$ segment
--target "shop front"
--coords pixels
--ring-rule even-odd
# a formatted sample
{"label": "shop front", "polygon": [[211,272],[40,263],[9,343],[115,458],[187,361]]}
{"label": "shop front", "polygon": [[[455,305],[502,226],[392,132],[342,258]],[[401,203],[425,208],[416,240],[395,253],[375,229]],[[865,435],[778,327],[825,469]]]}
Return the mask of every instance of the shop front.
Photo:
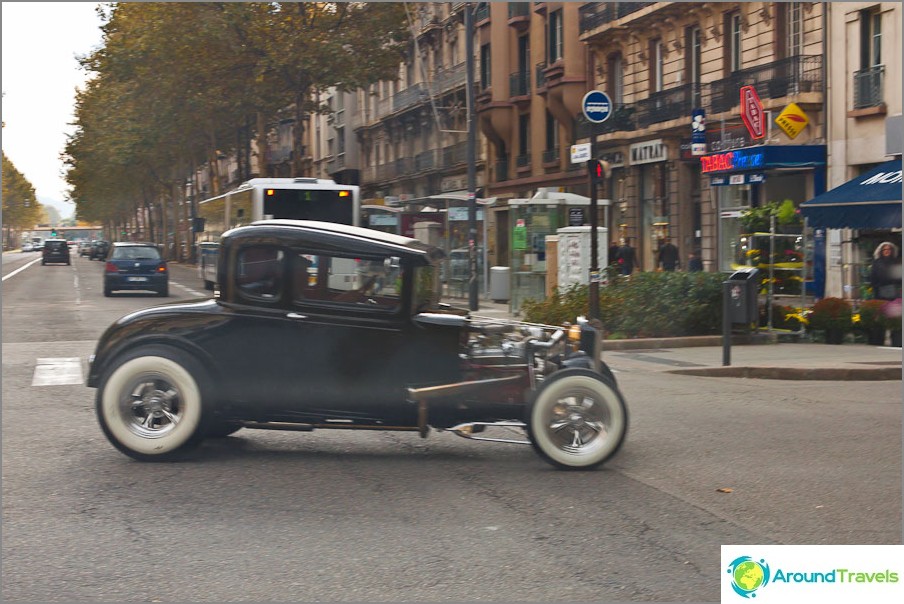
{"label": "shop front", "polygon": [[[751,228],[747,212],[774,203],[780,204],[790,199],[796,209],[800,204],[825,191],[826,151],[825,145],[761,145],[701,156],[701,172],[706,182],[708,176],[713,205],[717,212],[717,269],[728,273],[741,264],[747,264],[746,258],[751,254],[751,236],[763,228]],[[784,235],[803,235],[802,230],[791,227]],[[794,238],[798,245],[804,245]]]}

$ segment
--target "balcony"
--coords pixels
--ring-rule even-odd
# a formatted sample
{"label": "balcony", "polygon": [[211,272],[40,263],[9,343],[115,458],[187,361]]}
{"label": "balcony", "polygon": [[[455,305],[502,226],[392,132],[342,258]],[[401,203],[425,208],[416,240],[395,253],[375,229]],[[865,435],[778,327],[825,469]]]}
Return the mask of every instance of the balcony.
{"label": "balcony", "polygon": [[436,166],[436,155],[435,150],[429,150],[417,154],[414,161],[414,168],[416,172],[420,172],[434,169]]}
{"label": "balcony", "polygon": [[466,164],[467,148],[467,142],[462,142],[442,149],[442,167],[448,168],[458,164]]}
{"label": "balcony", "polygon": [[530,73],[526,70],[522,70],[510,74],[510,97],[525,97],[530,95]]}
{"label": "balcony", "polygon": [[884,76],[885,70],[884,66],[880,65],[854,72],[853,89],[853,110],[875,107],[882,105],[884,101],[883,90],[884,92]]}
{"label": "balcony", "polygon": [[558,164],[560,160],[560,152],[559,148],[546,149],[548,150],[543,151],[542,160],[544,165],[554,164]]}
{"label": "balcony", "polygon": [[508,5],[508,25],[513,27],[519,32],[528,30],[530,23],[530,2],[510,2]]}
{"label": "balcony", "polygon": [[401,111],[425,101],[429,98],[429,94],[423,84],[417,83],[392,96],[392,108],[394,112]]}
{"label": "balcony", "polygon": [[690,116],[692,108],[700,106],[700,84],[692,83],[655,93],[633,105],[635,122],[638,128],[644,128],[652,124],[659,123]]}
{"label": "balcony", "polygon": [[465,84],[466,78],[466,63],[463,62],[449,68],[441,68],[436,71],[434,78],[434,90],[440,92],[445,92]]}
{"label": "balcony", "polygon": [[583,34],[640,10],[650,5],[655,4],[655,2],[601,2],[597,3],[590,3],[580,8],[579,12],[580,34]]}
{"label": "balcony", "polygon": [[630,132],[636,130],[636,126],[634,115],[637,109],[636,105],[631,105],[617,104],[609,118],[605,121],[598,124],[587,121],[585,117],[581,114],[578,115],[575,122],[575,139],[588,138],[593,134],[602,135],[618,132]]}
{"label": "balcony", "polygon": [[535,79],[537,90],[540,93],[545,92],[547,81],[545,70],[547,66],[545,61],[537,64],[535,68]]}
{"label": "balcony", "polygon": [[479,4],[477,8],[474,13],[474,20],[475,24],[480,24],[481,22],[489,20],[490,13],[489,10],[489,2],[486,2]]}
{"label": "balcony", "polygon": [[720,113],[731,110],[740,105],[740,87],[747,85],[754,86],[760,99],[776,99],[808,92],[822,92],[822,57],[800,55],[779,60],[765,65],[748,68],[736,71],[727,78],[715,81],[709,84],[710,96],[710,109],[712,113]]}
{"label": "balcony", "polygon": [[516,156],[516,169],[519,173],[522,172],[526,172],[530,171],[531,167],[531,155],[528,153],[524,153]]}

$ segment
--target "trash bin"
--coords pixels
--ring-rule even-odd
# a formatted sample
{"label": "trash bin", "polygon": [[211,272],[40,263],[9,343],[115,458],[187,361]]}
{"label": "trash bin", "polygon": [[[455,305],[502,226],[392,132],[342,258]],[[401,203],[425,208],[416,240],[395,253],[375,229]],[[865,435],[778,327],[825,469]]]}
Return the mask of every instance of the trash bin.
{"label": "trash bin", "polygon": [[490,268],[490,298],[496,302],[508,302],[510,299],[510,267],[500,266],[495,266]]}
{"label": "trash bin", "polygon": [[751,268],[740,269],[731,274],[723,284],[723,295],[728,297],[727,306],[730,322],[748,325],[759,322],[758,311],[758,295],[760,284],[759,269],[751,267]]}

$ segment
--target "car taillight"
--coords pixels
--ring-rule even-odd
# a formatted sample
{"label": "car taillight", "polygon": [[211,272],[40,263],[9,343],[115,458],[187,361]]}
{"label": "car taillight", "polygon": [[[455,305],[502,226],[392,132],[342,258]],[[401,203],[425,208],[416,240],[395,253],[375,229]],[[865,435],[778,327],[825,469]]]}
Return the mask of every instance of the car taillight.
{"label": "car taillight", "polygon": [[105,272],[110,273],[118,273],[118,269],[116,265],[114,263],[110,262],[106,262],[105,267]]}
{"label": "car taillight", "polygon": [[161,264],[157,269],[157,272],[164,273],[167,271],[167,268],[165,264]]}

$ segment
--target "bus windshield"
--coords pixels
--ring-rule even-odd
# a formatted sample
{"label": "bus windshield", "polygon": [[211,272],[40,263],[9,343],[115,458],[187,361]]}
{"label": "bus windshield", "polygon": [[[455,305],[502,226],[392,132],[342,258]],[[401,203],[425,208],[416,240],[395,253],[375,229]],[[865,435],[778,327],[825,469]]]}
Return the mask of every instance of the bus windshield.
{"label": "bus windshield", "polygon": [[281,219],[313,220],[345,224],[354,224],[355,207],[353,195],[349,191],[333,190],[293,189],[269,189],[264,190],[263,203],[263,216]]}

